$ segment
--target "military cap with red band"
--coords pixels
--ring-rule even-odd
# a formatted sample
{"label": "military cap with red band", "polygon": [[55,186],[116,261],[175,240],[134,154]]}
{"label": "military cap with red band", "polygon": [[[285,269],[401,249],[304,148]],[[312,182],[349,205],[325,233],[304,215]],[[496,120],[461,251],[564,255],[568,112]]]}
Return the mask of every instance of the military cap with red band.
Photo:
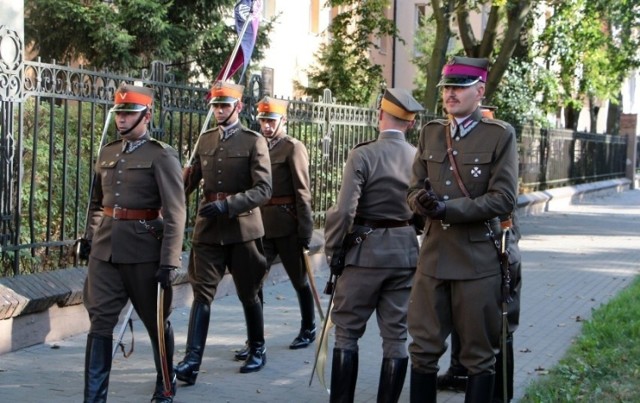
{"label": "military cap with red band", "polygon": [[482,58],[474,58],[455,56],[443,67],[441,80],[437,86],[448,86],[467,87],[479,82],[486,82],[488,73],[488,69],[489,63],[488,59]]}
{"label": "military cap with red band", "polygon": [[287,115],[288,101],[269,97],[265,96],[257,105],[258,113],[257,118],[270,119],[277,119]]}
{"label": "military cap with red band", "polygon": [[139,112],[151,107],[153,101],[154,93],[153,89],[147,87],[128,84],[122,84],[115,93],[113,112]]}

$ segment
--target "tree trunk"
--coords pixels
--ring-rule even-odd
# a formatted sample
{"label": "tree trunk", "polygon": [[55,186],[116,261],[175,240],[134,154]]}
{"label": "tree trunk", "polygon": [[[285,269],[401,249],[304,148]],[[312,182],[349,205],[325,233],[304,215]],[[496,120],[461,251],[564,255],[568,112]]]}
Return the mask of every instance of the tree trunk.
{"label": "tree trunk", "polygon": [[446,5],[443,7],[440,0],[435,0],[432,2],[434,17],[437,27],[436,36],[432,53],[427,69],[427,80],[424,103],[427,113],[435,113],[439,97],[439,93],[437,85],[441,75],[441,71],[446,61],[446,56],[451,35],[449,21],[454,8],[454,0],[447,0]]}

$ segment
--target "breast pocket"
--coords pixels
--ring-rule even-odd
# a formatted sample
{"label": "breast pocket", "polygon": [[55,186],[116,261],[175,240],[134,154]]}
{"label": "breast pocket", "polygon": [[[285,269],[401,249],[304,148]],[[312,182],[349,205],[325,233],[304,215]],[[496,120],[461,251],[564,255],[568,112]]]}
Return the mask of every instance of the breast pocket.
{"label": "breast pocket", "polygon": [[488,182],[490,175],[490,171],[492,159],[492,153],[470,153],[464,155],[462,159],[461,174],[466,180],[467,177],[470,183],[484,183]]}
{"label": "breast pocket", "polygon": [[148,184],[149,180],[151,180],[153,176],[153,165],[152,161],[134,161],[127,165],[126,170],[126,176],[127,184],[134,185],[143,185]]}
{"label": "breast pocket", "polygon": [[446,150],[432,150],[426,149],[422,154],[421,158],[426,166],[428,170],[429,180],[433,183],[439,182],[443,181],[444,176],[448,168],[448,166],[445,167],[445,161],[447,157]]}
{"label": "breast pocket", "polygon": [[103,186],[110,186],[114,183],[115,171],[115,165],[106,165],[100,167],[101,182]]}

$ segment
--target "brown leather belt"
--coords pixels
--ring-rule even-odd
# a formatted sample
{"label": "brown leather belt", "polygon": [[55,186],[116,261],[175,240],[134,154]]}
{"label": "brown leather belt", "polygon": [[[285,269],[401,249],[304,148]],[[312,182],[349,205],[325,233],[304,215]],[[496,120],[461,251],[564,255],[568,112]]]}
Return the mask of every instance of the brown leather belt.
{"label": "brown leather belt", "polygon": [[159,215],[159,209],[130,209],[118,207],[110,207],[106,206],[102,209],[104,214],[113,218],[116,220],[151,220],[156,219]]}
{"label": "brown leather belt", "polygon": [[279,205],[294,204],[295,202],[295,197],[293,196],[281,196],[277,197],[273,197],[265,204],[266,206],[273,205]]}
{"label": "brown leather belt", "polygon": [[210,202],[216,201],[218,200],[222,200],[226,199],[227,196],[229,196],[233,195],[233,193],[219,192],[206,192],[205,195],[205,199]]}
{"label": "brown leather belt", "polygon": [[409,221],[407,220],[400,221],[396,220],[386,220],[388,219],[378,220],[366,219],[359,217],[355,217],[354,224],[374,228],[391,228],[402,227],[411,225]]}

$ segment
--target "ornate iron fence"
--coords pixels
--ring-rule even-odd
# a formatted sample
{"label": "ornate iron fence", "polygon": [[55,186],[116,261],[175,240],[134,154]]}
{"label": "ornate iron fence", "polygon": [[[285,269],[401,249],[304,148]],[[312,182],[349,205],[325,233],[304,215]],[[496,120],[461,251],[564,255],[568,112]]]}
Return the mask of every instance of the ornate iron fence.
{"label": "ornate iron fence", "polygon": [[[0,83],[11,83],[11,91],[0,92],[0,214],[0,276],[30,273],[75,265],[71,248],[75,240],[83,234],[86,219],[90,180],[103,129],[115,91],[120,83],[139,81],[154,88],[156,95],[151,131],[153,136],[177,148],[185,163],[205,122],[208,110],[206,100],[208,89],[200,85],[177,83],[163,63],[154,62],[149,69],[129,76],[44,63],[21,61],[11,70],[0,64]],[[323,226],[326,209],[334,203],[340,186],[343,166],[349,151],[357,143],[374,139],[377,134],[377,112],[375,107],[360,107],[337,104],[328,90],[319,100],[291,99],[288,113],[288,133],[303,142],[309,151],[315,225]],[[524,128],[519,132],[521,167],[521,190],[528,191],[563,185],[624,176],[626,141],[623,137]],[[262,96],[262,82],[260,76],[253,76],[245,83],[244,108],[240,117],[253,129],[259,128],[255,120],[256,103]],[[197,194],[189,200],[189,232],[194,220]],[[106,142],[118,138],[112,123],[106,130]],[[418,129],[408,134],[409,142],[417,143]],[[417,128],[434,117],[420,116]]]}

